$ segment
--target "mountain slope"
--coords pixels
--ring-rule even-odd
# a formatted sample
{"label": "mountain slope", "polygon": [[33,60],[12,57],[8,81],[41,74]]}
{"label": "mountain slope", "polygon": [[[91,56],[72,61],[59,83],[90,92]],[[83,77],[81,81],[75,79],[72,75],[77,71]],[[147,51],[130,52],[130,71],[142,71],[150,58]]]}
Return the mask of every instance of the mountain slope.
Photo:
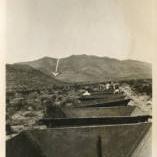
{"label": "mountain slope", "polygon": [[[57,79],[67,81],[73,82],[84,81],[102,81],[110,79],[140,79],[151,78],[151,64],[143,62],[131,60],[126,60],[122,61],[115,59],[105,57],[101,57],[84,55],[72,55],[72,56],[65,58],[60,59],[59,64],[58,70],[61,74],[57,76]],[[57,59],[52,58],[48,57],[45,57],[38,60],[29,62],[19,63],[20,64],[25,64],[30,66],[43,72],[44,73],[50,75],[48,76],[53,76],[51,72],[55,71]]]}
{"label": "mountain slope", "polygon": [[51,87],[51,86],[60,84],[62,83],[58,80],[55,80],[55,79],[45,74],[40,71],[33,68],[27,65],[20,65],[16,64],[10,65],[12,64],[7,64],[6,67],[6,77],[7,89],[13,90],[14,89],[28,88],[31,89],[38,88]]}

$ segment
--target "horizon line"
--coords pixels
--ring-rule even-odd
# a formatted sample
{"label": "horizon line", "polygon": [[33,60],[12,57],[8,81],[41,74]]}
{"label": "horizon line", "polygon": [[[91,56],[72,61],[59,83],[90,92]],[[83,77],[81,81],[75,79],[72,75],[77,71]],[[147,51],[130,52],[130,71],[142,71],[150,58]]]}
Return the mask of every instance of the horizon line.
{"label": "horizon line", "polygon": [[23,61],[16,61],[10,62],[6,61],[6,64],[13,64],[27,62],[36,61],[44,58],[59,59],[63,59],[68,58],[74,56],[85,56],[94,57],[103,58],[107,58],[120,61],[124,61],[129,60],[142,62],[152,64],[152,62],[151,61],[147,61],[136,59],[127,58],[125,59],[115,58],[117,57],[113,58],[115,57],[105,56],[96,55],[82,54],[73,54],[63,57],[57,57],[47,56],[47,55],[32,59],[28,60],[30,59]]}

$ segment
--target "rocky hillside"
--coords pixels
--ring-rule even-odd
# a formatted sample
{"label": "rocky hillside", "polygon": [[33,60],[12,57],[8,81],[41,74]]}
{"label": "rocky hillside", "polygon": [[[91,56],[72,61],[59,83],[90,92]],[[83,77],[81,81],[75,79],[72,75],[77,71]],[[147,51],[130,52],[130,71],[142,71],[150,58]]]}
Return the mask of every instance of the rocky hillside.
{"label": "rocky hillside", "polygon": [[14,89],[21,89],[26,88],[30,89],[37,88],[52,87],[50,86],[61,84],[61,82],[43,73],[42,72],[27,65],[15,65],[7,64],[6,67],[6,79],[7,89],[13,90]]}
{"label": "rocky hillside", "polygon": [[[132,60],[123,60],[123,61],[111,58],[106,57],[102,57],[83,55],[72,55],[72,56],[65,58],[60,59],[59,63],[58,70],[60,74],[57,77],[57,79],[67,81],[73,82],[84,81],[104,81],[110,79],[118,80],[121,79],[144,79],[151,78],[151,64],[143,62]],[[53,77],[53,76],[52,72],[55,71],[57,61],[58,60],[53,58],[47,57],[45,57],[38,60],[28,62],[18,63],[19,64],[25,64],[30,66],[36,69],[41,71],[46,74]]]}

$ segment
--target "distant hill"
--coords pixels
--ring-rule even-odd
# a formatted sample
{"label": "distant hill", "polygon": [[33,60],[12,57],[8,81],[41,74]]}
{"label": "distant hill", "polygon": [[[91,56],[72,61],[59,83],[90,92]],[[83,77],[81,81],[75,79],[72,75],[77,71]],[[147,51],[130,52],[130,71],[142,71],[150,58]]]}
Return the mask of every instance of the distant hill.
{"label": "distant hill", "polygon": [[[123,60],[123,61],[116,59],[106,57],[102,57],[83,55],[72,55],[72,56],[65,58],[60,59],[58,70],[61,73],[56,78],[60,80],[72,82],[89,81],[104,81],[110,79],[116,80],[123,79],[144,79],[151,78],[152,76],[152,71],[151,64],[134,60]],[[57,59],[48,57],[45,57],[38,60],[31,61],[27,62],[19,63],[17,64],[28,65],[52,77],[54,77],[52,73],[55,70]]]}
{"label": "distant hill", "polygon": [[31,67],[29,65],[7,64],[6,67],[6,78],[7,90],[22,89],[31,89],[38,88],[51,87],[51,86],[60,84],[62,83],[58,80],[55,80],[55,79],[43,73],[42,72]]}

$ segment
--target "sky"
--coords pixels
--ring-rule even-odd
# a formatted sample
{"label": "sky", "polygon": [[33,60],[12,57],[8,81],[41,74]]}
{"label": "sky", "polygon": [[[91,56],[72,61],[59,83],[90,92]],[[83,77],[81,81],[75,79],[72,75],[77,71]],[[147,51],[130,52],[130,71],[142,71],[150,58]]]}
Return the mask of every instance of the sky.
{"label": "sky", "polygon": [[152,46],[152,5],[151,0],[13,0],[7,0],[7,49],[6,58],[8,63],[27,61],[37,59],[46,56],[57,58],[68,57],[66,56],[81,54],[104,56],[121,59],[135,59],[148,62],[152,62],[153,57]]}

